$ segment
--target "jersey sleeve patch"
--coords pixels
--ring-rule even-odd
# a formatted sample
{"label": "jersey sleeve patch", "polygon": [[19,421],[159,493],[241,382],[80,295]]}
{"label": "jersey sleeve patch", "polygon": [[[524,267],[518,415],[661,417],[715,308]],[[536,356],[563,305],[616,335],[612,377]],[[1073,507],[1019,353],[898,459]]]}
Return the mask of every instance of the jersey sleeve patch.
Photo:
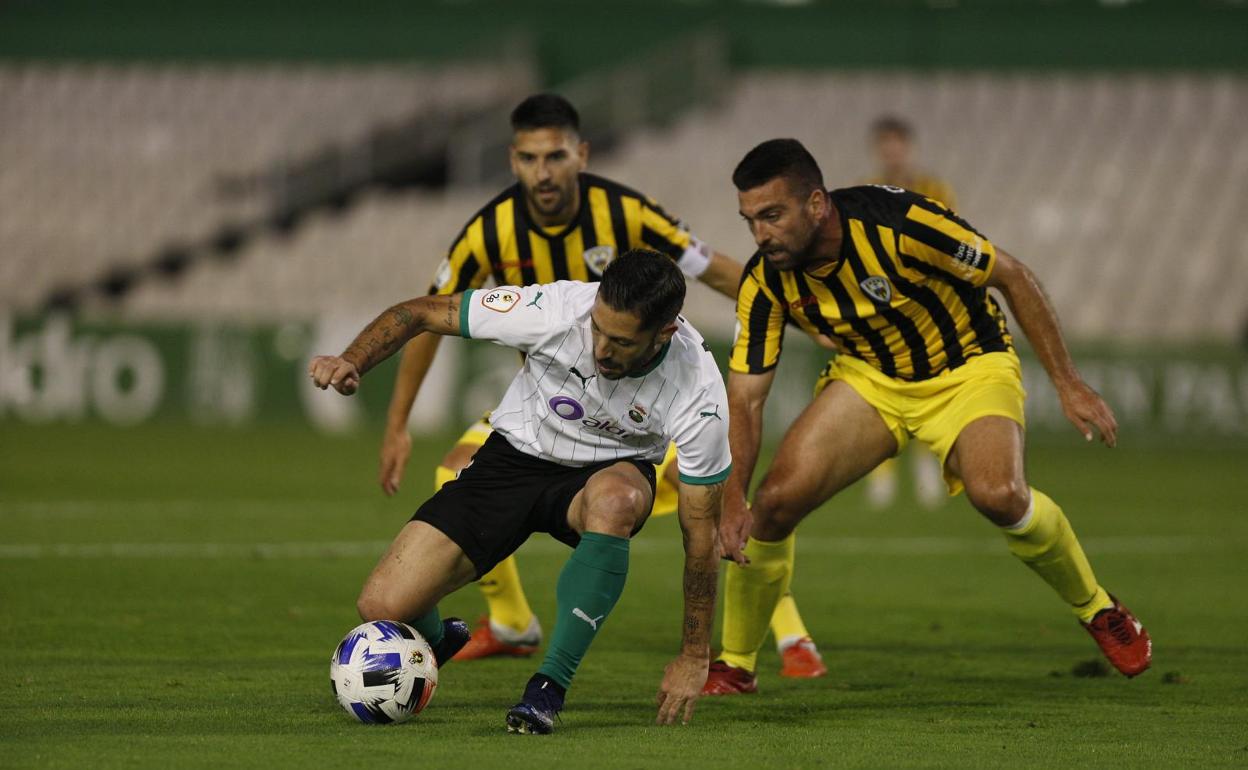
{"label": "jersey sleeve patch", "polygon": [[503,313],[511,311],[521,300],[521,296],[518,292],[508,289],[497,289],[489,291],[479,292],[481,306],[492,311]]}

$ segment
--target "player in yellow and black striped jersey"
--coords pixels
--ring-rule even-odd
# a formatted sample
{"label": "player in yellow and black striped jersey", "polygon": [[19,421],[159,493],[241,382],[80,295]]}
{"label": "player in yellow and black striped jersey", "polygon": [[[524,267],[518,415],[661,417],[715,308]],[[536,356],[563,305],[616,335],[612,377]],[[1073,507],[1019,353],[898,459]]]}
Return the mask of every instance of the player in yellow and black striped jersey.
{"label": "player in yellow and black striped jersey", "polygon": [[812,271],[776,270],[758,252],[748,263],[738,299],[741,330],[733,350],[730,367],[739,372],[762,373],[777,365],[786,323],[791,320],[810,333],[830,339],[839,352],[863,360],[887,376],[910,382],[931,379],[979,354],[1012,350],[1003,312],[983,286],[997,258],[993,244],[940,203],[899,188],[864,186],[831,191],[826,195],[843,218],[844,238],[837,260]]}
{"label": "player in yellow and black striped jersey", "polygon": [[[1053,381],[1068,417],[1090,441],[1095,427],[1109,447],[1117,440],[1113,412],[1079,375],[1067,351],[1052,308],[1032,272],[938,202],[900,188],[879,186],[826,190],[817,163],[797,140],[779,138],[753,148],[734,171],[740,210],[760,250],[749,263],[738,294],[739,329],[730,361],[728,387],[733,469],[726,486],[720,545],[733,561],[726,580],[722,657],[711,666],[707,694],[755,692],[754,664],[774,606],[792,583],[795,528],[808,513],[918,437],[940,457],[951,495],[965,489],[973,506],[1003,530],[1009,549],[1053,588],[1090,632],[1112,664],[1129,677],[1141,673],[1151,662],[1151,642],[1136,619],[1100,586],[1062,510],[1044,494],[1028,486],[1023,468],[1023,394],[1020,369],[1001,309],[986,289],[1000,290]],[[758,458],[763,408],[781,355],[785,323],[792,320],[840,351],[818,380],[813,401],[788,429],[749,506],[745,496]]]}
{"label": "player in yellow and black striped jersey", "polygon": [[[859,183],[901,187],[941,203],[951,211],[958,209],[955,191],[949,182],[923,169],[916,161],[916,142],[915,129],[911,122],[898,116],[886,114],[878,117],[871,124],[868,136],[871,154],[875,162],[876,173]],[[938,460],[919,441],[909,452],[908,464],[912,472],[916,502],[926,508],[933,509],[942,505],[945,500],[940,479],[941,471]],[[885,508],[894,503],[898,495],[900,465],[904,458],[899,456],[884,462],[870,473],[865,481],[865,499],[874,508]]]}
{"label": "player in yellow and black striped jersey", "polygon": [[[440,267],[430,290],[430,294],[451,294],[478,288],[491,279],[498,285],[527,285],[561,280],[598,281],[604,268],[621,252],[644,245],[669,256],[692,277],[704,277],[712,253],[679,222],[643,194],[602,177],[580,171],[575,185],[579,199],[574,219],[547,227],[535,220],[526,203],[526,194],[521,182],[508,188],[475,214],[458,237]],[[739,274],[739,266],[734,263],[725,273]]]}
{"label": "player in yellow and black striped jersey", "polygon": [[[560,97],[543,93],[524,100],[512,113],[513,139],[509,162],[517,181],[475,213],[455,239],[430,288],[432,294],[452,294],[478,288],[490,280],[499,285],[525,285],[566,279],[596,282],[615,256],[634,248],[647,247],[671,257],[684,273],[733,298],[741,277],[741,264],[709,248],[651,198],[626,186],[586,172],[589,148],[579,135],[579,119],[573,106]],[[456,656],[460,660],[499,654],[530,654],[540,640],[540,628],[522,589],[513,556],[481,578],[480,585],[489,605],[488,621],[479,624],[470,643]],[[432,362],[440,338],[426,334],[410,342],[404,350],[390,406],[382,451],[381,484],[389,495],[396,491],[411,448],[406,426],[413,400]],[[444,459],[434,475],[438,487],[464,468],[489,434],[489,424],[483,420],[470,427]],[[675,455],[671,450],[660,469],[654,509],[656,515],[676,510]],[[794,604],[777,612],[778,634],[807,634]]]}

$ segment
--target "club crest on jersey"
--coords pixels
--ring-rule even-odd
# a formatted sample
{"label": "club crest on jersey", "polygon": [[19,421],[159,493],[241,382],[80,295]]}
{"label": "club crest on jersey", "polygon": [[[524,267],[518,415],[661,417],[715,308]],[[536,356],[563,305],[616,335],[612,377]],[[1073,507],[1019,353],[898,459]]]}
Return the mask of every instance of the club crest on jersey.
{"label": "club crest on jersey", "polygon": [[887,303],[891,301],[892,295],[892,288],[887,278],[880,276],[870,276],[860,282],[860,287],[862,291],[875,300],[881,303]]}
{"label": "club crest on jersey", "polygon": [[482,293],[481,301],[483,307],[497,312],[504,313],[508,312],[520,302],[521,296],[518,292],[508,289],[497,289]]}
{"label": "club crest on jersey", "polygon": [[640,425],[646,422],[649,415],[645,407],[639,404],[632,404],[627,411],[628,418],[635,424]]}
{"label": "club crest on jersey", "polygon": [[615,257],[615,247],[609,244],[605,244],[586,249],[583,253],[584,260],[589,268],[597,275],[601,276],[606,267],[612,262]]}

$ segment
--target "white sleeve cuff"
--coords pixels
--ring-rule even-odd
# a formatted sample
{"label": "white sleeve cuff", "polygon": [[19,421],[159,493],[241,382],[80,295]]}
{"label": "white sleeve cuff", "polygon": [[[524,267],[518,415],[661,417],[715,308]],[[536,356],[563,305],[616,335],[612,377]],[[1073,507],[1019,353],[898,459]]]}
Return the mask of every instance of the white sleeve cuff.
{"label": "white sleeve cuff", "polygon": [[710,263],[712,254],[711,249],[697,238],[691,235],[690,243],[676,263],[683,273],[690,278],[698,278],[706,271]]}

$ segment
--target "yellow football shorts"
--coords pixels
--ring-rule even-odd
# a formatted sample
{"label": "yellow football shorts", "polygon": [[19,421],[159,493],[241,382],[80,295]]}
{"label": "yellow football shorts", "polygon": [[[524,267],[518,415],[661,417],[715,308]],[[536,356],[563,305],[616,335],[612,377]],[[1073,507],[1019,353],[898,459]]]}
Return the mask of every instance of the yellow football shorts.
{"label": "yellow football shorts", "polygon": [[816,397],[832,380],[843,380],[877,411],[896,440],[899,453],[912,436],[929,445],[941,462],[950,496],[963,491],[963,483],[946,466],[947,457],[961,431],[974,420],[987,416],[1004,416],[1025,427],[1024,408],[1025,392],[1022,386],[1020,361],[1013,352],[993,352],[973,357],[960,367],[946,371],[928,380],[909,382],[889,377],[864,361],[843,355],[831,360],[820,374],[815,386]]}
{"label": "yellow football shorts", "polygon": [[[674,443],[669,445],[663,460],[656,468],[657,483],[652,515],[661,516],[676,512],[678,504],[678,488],[667,479],[667,471],[676,460],[676,448]],[[456,443],[478,447],[482,446],[492,431],[487,414],[474,423],[463,433]]]}

